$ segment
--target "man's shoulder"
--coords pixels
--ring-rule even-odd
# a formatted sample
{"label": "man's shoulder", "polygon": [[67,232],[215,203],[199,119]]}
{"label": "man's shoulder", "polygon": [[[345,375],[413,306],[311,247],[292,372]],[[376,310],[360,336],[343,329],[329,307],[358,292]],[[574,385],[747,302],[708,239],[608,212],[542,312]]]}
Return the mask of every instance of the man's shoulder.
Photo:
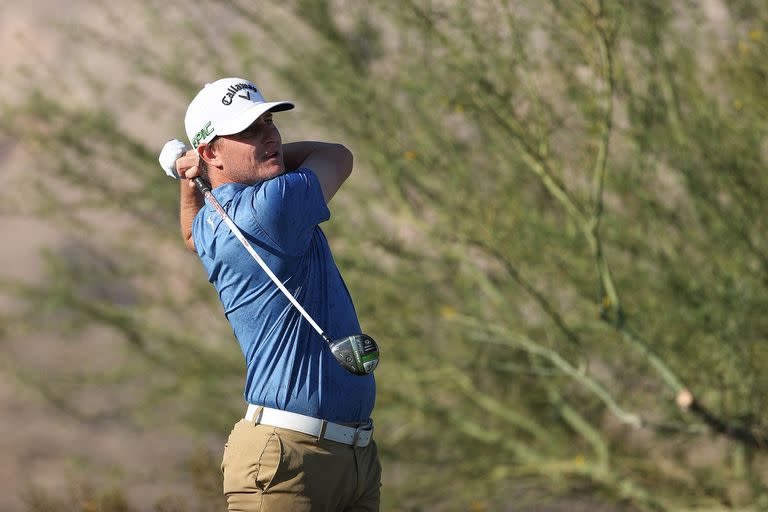
{"label": "man's shoulder", "polygon": [[[251,186],[247,184],[236,182],[229,182],[220,185],[213,189],[212,193],[219,203],[223,205],[228,203],[239,196],[244,192],[248,190]],[[208,205],[207,201],[205,205]]]}
{"label": "man's shoulder", "polygon": [[317,180],[316,174],[309,167],[302,167],[295,170],[289,170],[272,178],[254,184],[253,187],[269,186],[275,184],[285,183],[289,182],[293,183],[308,182],[306,181]]}
{"label": "man's shoulder", "polygon": [[300,169],[288,171],[267,180],[259,182],[240,192],[245,195],[250,189],[254,202],[266,201],[269,205],[276,201],[296,207],[306,207],[308,202],[312,202],[316,193],[321,193],[320,184],[314,172],[308,168],[300,168]]}

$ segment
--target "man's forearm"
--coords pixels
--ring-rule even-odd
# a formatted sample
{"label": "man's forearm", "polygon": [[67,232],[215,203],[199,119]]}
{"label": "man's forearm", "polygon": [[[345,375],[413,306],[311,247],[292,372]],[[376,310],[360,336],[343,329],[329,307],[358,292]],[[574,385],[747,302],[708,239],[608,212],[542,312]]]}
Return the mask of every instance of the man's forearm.
{"label": "man's forearm", "polygon": [[186,245],[190,250],[195,250],[194,243],[192,239],[192,225],[194,218],[198,212],[204,205],[204,197],[198,192],[196,188],[190,187],[188,180],[182,180],[180,184],[180,222],[182,234]]}
{"label": "man's forearm", "polygon": [[342,144],[307,141],[287,144],[283,144],[283,153],[284,161],[287,170],[292,171],[304,165],[314,172],[320,183],[325,201],[329,203],[345,180],[349,177],[353,167],[353,154]]}
{"label": "man's forearm", "polygon": [[286,143],[282,145],[283,155],[286,170],[291,171],[298,169],[311,153],[329,148],[338,145],[333,143],[314,141],[300,141],[296,142]]}

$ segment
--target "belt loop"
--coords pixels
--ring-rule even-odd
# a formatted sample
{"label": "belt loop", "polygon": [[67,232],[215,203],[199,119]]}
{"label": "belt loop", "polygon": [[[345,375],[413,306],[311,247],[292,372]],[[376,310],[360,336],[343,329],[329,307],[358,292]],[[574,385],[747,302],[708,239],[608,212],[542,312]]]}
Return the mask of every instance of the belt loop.
{"label": "belt loop", "polygon": [[328,423],[326,420],[321,420],[321,425],[317,438],[318,443],[320,440],[324,438],[326,430]]}
{"label": "belt loop", "polygon": [[254,410],[254,413],[253,418],[251,421],[254,426],[259,424],[261,420],[262,415],[264,408],[263,406],[256,406]]}
{"label": "belt loop", "polygon": [[360,432],[361,427],[356,427],[358,428],[355,428],[352,440],[352,446],[356,448],[357,446],[357,442],[359,438]]}

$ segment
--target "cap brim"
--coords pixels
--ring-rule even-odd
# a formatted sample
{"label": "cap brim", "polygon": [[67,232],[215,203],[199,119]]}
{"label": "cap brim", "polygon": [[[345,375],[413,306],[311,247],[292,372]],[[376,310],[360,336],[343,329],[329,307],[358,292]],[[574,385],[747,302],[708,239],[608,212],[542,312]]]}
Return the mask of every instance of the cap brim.
{"label": "cap brim", "polygon": [[290,110],[294,108],[294,103],[287,101],[279,101],[277,102],[270,102],[258,103],[247,109],[234,119],[224,124],[218,125],[214,127],[215,135],[219,136],[236,134],[246,129],[263,114],[270,111],[275,112]]}

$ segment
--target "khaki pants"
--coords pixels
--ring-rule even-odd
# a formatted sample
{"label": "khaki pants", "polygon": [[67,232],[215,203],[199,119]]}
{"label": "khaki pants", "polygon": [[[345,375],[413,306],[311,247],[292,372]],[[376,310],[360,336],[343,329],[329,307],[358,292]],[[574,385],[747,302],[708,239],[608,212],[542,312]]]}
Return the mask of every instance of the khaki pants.
{"label": "khaki pants", "polygon": [[272,512],[332,511],[365,512],[379,510],[381,469],[374,441],[365,447],[355,447],[281,428],[262,425],[243,419],[235,425],[225,446],[222,467],[224,478],[224,493],[228,502],[228,511],[253,512],[259,511]]}

